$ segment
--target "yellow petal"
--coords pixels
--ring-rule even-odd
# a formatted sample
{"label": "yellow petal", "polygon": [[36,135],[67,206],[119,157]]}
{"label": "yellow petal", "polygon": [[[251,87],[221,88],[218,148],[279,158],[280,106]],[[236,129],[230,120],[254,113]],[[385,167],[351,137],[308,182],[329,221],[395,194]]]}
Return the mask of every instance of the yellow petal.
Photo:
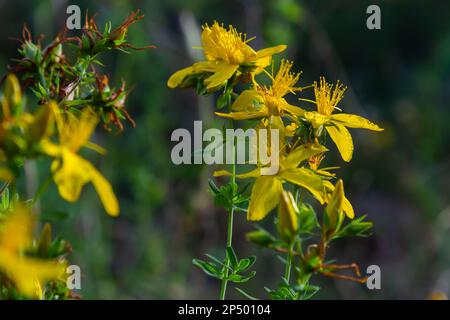
{"label": "yellow petal", "polygon": [[322,204],[325,202],[325,188],[323,184],[322,179],[311,171],[302,167],[297,169],[290,169],[284,170],[280,173],[279,177],[304,188],[307,190]]}
{"label": "yellow petal", "polygon": [[254,61],[254,65],[257,67],[253,70],[252,74],[258,74],[262,72],[264,69],[265,68],[271,64],[272,60],[272,56],[265,56]]}
{"label": "yellow petal", "polygon": [[119,213],[119,204],[110,184],[91,163],[76,154],[71,152],[68,150],[63,150],[62,157],[62,162],[59,160],[55,160],[52,165],[52,171],[54,174],[54,180],[57,185],[61,197],[70,202],[75,202],[79,197],[82,189],[85,184],[89,182],[92,182],[107,213],[112,216],[117,216]]}
{"label": "yellow petal", "polygon": [[70,202],[75,202],[79,197],[83,187],[90,179],[88,162],[74,153],[73,153],[68,150],[63,150],[62,159],[53,161],[52,166],[53,178],[58,188],[61,197]]}
{"label": "yellow petal", "polygon": [[346,197],[344,197],[343,204],[343,210],[348,218],[351,219],[353,219],[355,215],[354,212],[354,210],[351,203],[350,202]]}
{"label": "yellow petal", "polygon": [[[260,172],[260,168],[257,168],[253,170],[246,173],[240,174],[236,174],[236,178],[242,179],[253,178],[257,178],[261,175]],[[218,170],[220,171],[215,171],[213,174],[214,177],[225,176],[229,176],[233,175],[229,172],[225,170]]]}
{"label": "yellow petal", "polygon": [[348,130],[342,125],[335,123],[332,125],[325,127],[329,135],[336,145],[340,153],[343,160],[347,162],[351,160],[354,148],[352,138]]}
{"label": "yellow petal", "polygon": [[90,164],[90,174],[91,180],[107,213],[111,216],[119,216],[119,204],[117,199],[113,191],[111,184]]}
{"label": "yellow petal", "polygon": [[317,154],[322,153],[328,150],[327,148],[319,144],[304,144],[290,152],[289,154],[281,164],[286,168],[294,168],[299,167],[300,163],[308,159]]}
{"label": "yellow petal", "polygon": [[212,61],[201,61],[193,64],[192,67],[195,73],[201,73],[206,72],[213,73],[217,71],[217,70],[221,65],[221,63],[220,62]]}
{"label": "yellow petal", "polygon": [[294,106],[288,103],[283,99],[279,99],[284,101],[285,102],[281,102],[280,105],[281,109],[282,109],[293,115],[298,116],[302,116],[304,115],[306,111],[301,108]]}
{"label": "yellow petal", "polygon": [[333,121],[338,121],[343,125],[350,128],[360,128],[367,129],[375,131],[381,131],[385,130],[381,128],[367,119],[363,117],[356,115],[351,114],[339,113],[340,114],[335,114],[331,116]]}
{"label": "yellow petal", "polygon": [[67,120],[64,124],[63,130],[60,134],[60,144],[74,152],[78,150],[88,141],[94,130],[98,122],[98,118],[92,109],[88,107],[83,109],[80,118],[77,117],[70,113],[67,114]]}
{"label": "yellow petal", "polygon": [[26,257],[11,253],[0,248],[0,269],[13,281],[19,292],[31,298],[41,298],[42,294],[41,290],[43,284],[48,281],[60,279],[65,271],[64,266],[53,261],[47,261],[35,258]]}
{"label": "yellow petal", "polygon": [[273,149],[274,152],[277,152],[279,155],[279,147],[278,148],[278,149],[272,147],[273,144],[271,138],[272,140],[272,134],[271,130],[278,130],[278,137],[279,139],[278,146],[283,146],[285,139],[285,126],[281,117],[279,116],[271,115],[267,120],[267,127],[269,131],[268,134],[268,144],[267,148],[268,146],[271,154]]}
{"label": "yellow petal", "polygon": [[62,148],[48,140],[42,140],[40,144],[42,151],[46,154],[52,157],[59,157],[62,151]]}
{"label": "yellow petal", "polygon": [[54,116],[58,132],[62,132],[64,127],[64,123],[62,115],[57,103],[54,101],[52,101],[49,103],[49,107],[52,112],[53,116]]}
{"label": "yellow petal", "polygon": [[283,189],[281,181],[275,177],[271,176],[262,176],[257,178],[253,186],[248,210],[247,218],[248,220],[257,221],[263,219],[271,210],[275,208],[278,203],[280,199],[280,195]]}
{"label": "yellow petal", "polygon": [[10,214],[6,220],[2,224],[0,230],[0,247],[10,252],[17,252],[25,249],[31,244],[32,238],[32,232],[34,224],[34,220],[32,215],[30,213],[24,206],[20,205],[15,208],[14,212]]}
{"label": "yellow petal", "polygon": [[217,69],[213,75],[209,77],[204,81],[207,86],[207,89],[211,90],[220,86],[224,85],[225,82],[230,79],[239,67],[238,65],[234,65],[225,63],[220,63],[222,64],[218,65]]}
{"label": "yellow petal", "polygon": [[175,88],[179,86],[182,83],[186,76],[190,75],[194,70],[192,66],[185,68],[180,70],[176,72],[169,78],[167,82],[167,86],[170,88]]}
{"label": "yellow petal", "polygon": [[216,115],[221,117],[230,118],[235,120],[239,120],[252,119],[259,118],[267,116],[267,111],[257,111],[255,112],[233,112],[227,113],[215,112]]}
{"label": "yellow petal", "polygon": [[303,116],[304,116],[306,120],[310,122],[314,128],[317,128],[325,124],[331,119],[330,116],[326,116],[314,111],[308,111],[306,112],[305,112]]}
{"label": "yellow petal", "polygon": [[257,90],[244,90],[238,97],[234,102],[232,105],[232,110],[235,111],[259,111],[262,107],[264,101],[263,98]]}
{"label": "yellow petal", "polygon": [[279,46],[275,46],[263,49],[256,52],[256,59],[260,59],[267,56],[271,56],[275,54],[279,53],[285,50],[288,47],[285,45],[277,45]]}
{"label": "yellow petal", "polygon": [[14,112],[14,108],[20,105],[22,98],[21,89],[18,78],[13,74],[9,74],[6,80],[4,92],[3,97],[1,101],[3,116],[7,118]]}

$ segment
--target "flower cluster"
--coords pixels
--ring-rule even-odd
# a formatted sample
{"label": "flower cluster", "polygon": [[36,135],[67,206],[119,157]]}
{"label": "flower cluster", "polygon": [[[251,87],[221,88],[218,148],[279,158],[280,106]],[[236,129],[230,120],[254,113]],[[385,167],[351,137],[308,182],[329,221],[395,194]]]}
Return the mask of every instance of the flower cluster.
{"label": "flower cluster", "polygon": [[[83,188],[87,183],[92,183],[107,214],[111,216],[119,215],[119,204],[112,187],[108,180],[86,159],[80,153],[80,149],[88,149],[104,155],[106,150],[90,140],[99,122],[109,131],[115,126],[122,131],[124,127],[122,120],[128,120],[134,127],[134,122],[124,107],[128,93],[124,81],[117,90],[110,86],[108,77],[99,73],[94,65],[101,66],[100,55],[107,51],[137,49],[127,42],[128,27],[143,17],[138,11],[131,14],[119,27],[112,29],[110,22],[106,25],[103,33],[99,32],[94,18],[87,19],[80,36],[68,37],[63,31],[44,48],[40,41],[34,42],[28,28],[24,26],[19,52],[21,57],[14,60],[9,72],[3,79],[3,89],[0,95],[0,179],[3,183],[0,192],[0,298],[29,298],[62,299],[74,297],[65,284],[65,268],[70,247],[65,241],[60,239],[52,240],[50,225],[45,225],[39,239],[32,239],[33,226],[40,218],[33,206],[52,180],[56,185],[60,195],[65,201],[74,202],[79,200]],[[24,175],[24,164],[37,159],[49,159],[49,179],[43,182],[32,199],[23,199],[19,181]],[[34,95],[34,99],[26,99],[25,89]],[[15,195],[10,197],[11,190]]]}
{"label": "flower cluster", "polygon": [[[353,154],[353,140],[347,128],[360,128],[376,131],[384,130],[363,117],[342,112],[340,105],[346,89],[339,81],[334,85],[322,77],[310,85],[300,87],[298,83],[302,72],[293,72],[293,61],[281,60],[277,72],[273,56],[286,49],[285,44],[256,51],[248,45],[251,40],[231,26],[227,28],[215,21],[212,26],[204,25],[202,35],[202,46],[205,59],[173,74],[168,81],[168,87],[194,88],[201,95],[219,92],[217,108],[228,106],[227,112],[219,111],[215,115],[230,120],[230,128],[242,120],[248,120],[247,125],[255,125],[257,129],[279,130],[279,151],[267,145],[267,152],[278,152],[279,171],[274,175],[263,175],[261,171],[264,166],[258,163],[254,169],[245,173],[236,174],[236,166],[232,163],[230,171],[222,170],[214,172],[214,177],[229,176],[230,182],[219,188],[210,180],[211,192],[229,212],[226,257],[222,260],[207,254],[209,261],[194,259],[194,263],[209,275],[222,280],[220,298],[224,299],[228,282],[241,283],[247,281],[255,275],[254,271],[246,273],[254,262],[254,257],[239,260],[232,246],[233,215],[235,211],[246,211],[248,220],[258,221],[267,217],[273,209],[277,209],[277,216],[274,220],[279,234],[275,235],[260,227],[247,235],[248,240],[278,253],[286,253],[286,270],[279,288],[267,291],[273,299],[301,299],[310,297],[319,289],[310,284],[311,275],[318,274],[361,282],[365,281],[356,264],[341,265],[327,263],[326,251],[334,239],[350,236],[367,236],[372,225],[364,216],[355,217],[355,212],[344,191],[344,183],[331,170],[337,167],[320,168],[328,149],[326,145],[327,137],[331,138],[344,161],[349,162]],[[249,197],[236,183],[236,178],[253,180]],[[344,275],[335,271],[343,269],[354,269],[355,276]],[[317,201],[314,207],[306,202],[307,196]],[[322,216],[316,214],[317,205],[323,205]],[[305,98],[308,89],[312,89],[312,98]],[[295,281],[291,281],[291,273],[296,273]],[[237,288],[246,297],[252,296]]]}

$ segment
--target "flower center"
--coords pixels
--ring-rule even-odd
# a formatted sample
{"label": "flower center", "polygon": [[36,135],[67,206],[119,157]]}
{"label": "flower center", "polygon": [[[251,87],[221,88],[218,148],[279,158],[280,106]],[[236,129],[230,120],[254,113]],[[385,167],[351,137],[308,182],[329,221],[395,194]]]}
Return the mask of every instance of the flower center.
{"label": "flower center", "polygon": [[252,58],[256,57],[255,51],[249,47],[246,43],[253,39],[246,40],[246,35],[237,31],[234,27],[229,26],[228,30],[217,22],[216,22],[211,27],[207,25],[203,26],[202,38],[203,48],[206,58],[210,61],[224,61],[230,64],[238,65]]}
{"label": "flower center", "polygon": [[319,85],[314,81],[314,92],[316,100],[318,112],[322,115],[329,116],[337,106],[338,103],[343,99],[346,88],[341,84],[339,79],[333,91],[333,85],[326,82],[324,77],[321,77]]}
{"label": "flower center", "polygon": [[290,72],[291,68],[292,68],[293,62],[285,60],[282,60],[279,70],[275,77],[272,81],[272,89],[273,95],[280,98],[284,96],[289,92],[294,93],[299,89],[293,86],[298,82],[301,72],[297,73]]}

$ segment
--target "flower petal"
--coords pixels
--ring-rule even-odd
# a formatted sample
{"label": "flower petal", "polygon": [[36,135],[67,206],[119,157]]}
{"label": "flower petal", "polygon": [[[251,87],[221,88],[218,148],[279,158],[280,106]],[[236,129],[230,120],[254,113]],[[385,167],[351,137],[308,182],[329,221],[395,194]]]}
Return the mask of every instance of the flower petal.
{"label": "flower petal", "polygon": [[282,109],[293,115],[298,116],[302,116],[304,115],[306,111],[303,109],[299,107],[294,106],[288,103],[283,99],[281,99],[285,101],[283,102],[281,102],[280,105],[281,109]]}
{"label": "flower petal", "polygon": [[348,218],[351,219],[353,219],[355,215],[354,210],[351,203],[350,202],[346,197],[344,197],[343,204],[343,210]]}
{"label": "flower petal", "polygon": [[279,46],[275,46],[263,49],[256,52],[256,60],[267,56],[271,56],[275,54],[279,53],[285,50],[288,47],[285,45],[277,45]]}
{"label": "flower petal", "polygon": [[[260,170],[260,168],[257,168],[253,170],[246,173],[238,174],[236,174],[236,178],[244,179],[251,178],[257,178],[261,175]],[[215,171],[213,174],[214,177],[225,176],[229,176],[233,175],[229,172],[225,170],[218,170],[220,171]]]}
{"label": "flower petal", "polygon": [[272,60],[272,56],[269,55],[258,59],[254,61],[254,65],[256,66],[255,70],[253,72],[254,74],[258,74],[262,72],[264,68],[265,68],[271,64]]}
{"label": "flower petal", "polygon": [[300,186],[306,189],[322,204],[325,202],[325,188],[321,178],[308,169],[302,168],[292,169],[284,170],[280,173],[279,177],[284,179],[292,183]]}
{"label": "flower petal", "polygon": [[41,285],[47,281],[60,278],[64,273],[65,269],[62,264],[58,264],[53,261],[48,261],[35,258],[19,256],[6,251],[7,250],[0,249],[0,270],[6,273],[7,276],[11,278],[18,290],[23,294],[31,298],[42,298]]}
{"label": "flower petal", "polygon": [[221,63],[221,64],[217,66],[217,69],[213,75],[204,80],[205,84],[207,85],[207,89],[213,89],[222,85],[233,76],[233,75],[239,67],[238,65],[233,65],[225,63]]}
{"label": "flower petal", "polygon": [[375,131],[383,131],[384,129],[373,123],[367,119],[363,117],[357,115],[341,113],[336,114],[332,115],[332,121],[338,121],[343,125],[350,128],[360,128],[367,129]]}
{"label": "flower petal", "polygon": [[304,144],[290,152],[289,154],[281,164],[286,168],[295,168],[299,166],[302,161],[304,161],[317,154],[322,153],[328,150],[327,148],[319,144]]}
{"label": "flower petal", "polygon": [[111,185],[108,180],[105,179],[95,167],[90,164],[90,176],[91,180],[106,211],[109,215],[114,217],[119,215],[119,204],[117,199],[114,193]]}
{"label": "flower petal", "polygon": [[331,138],[336,145],[340,153],[343,160],[347,162],[351,160],[354,148],[352,138],[348,130],[342,125],[335,123],[332,125],[325,127]]}
{"label": "flower petal", "polygon": [[283,189],[282,184],[280,180],[273,176],[262,176],[257,178],[253,186],[248,210],[247,219],[254,221],[258,221],[262,219],[273,209],[274,209],[279,202],[281,193]]}
{"label": "flower petal", "polygon": [[194,72],[197,73],[207,72],[212,73],[216,72],[216,71],[221,64],[220,62],[212,61],[199,61],[201,62],[197,62],[192,65]]}
{"label": "flower petal", "polygon": [[257,118],[261,118],[267,116],[267,111],[258,111],[256,112],[235,112],[225,113],[215,112],[216,115],[222,117],[230,118],[236,120],[252,119]]}
{"label": "flower petal", "polygon": [[235,111],[258,111],[262,106],[264,102],[263,98],[257,90],[244,90],[238,97],[234,102],[232,105],[232,110]]}
{"label": "flower petal", "polygon": [[90,180],[89,173],[89,166],[87,166],[88,162],[82,158],[66,149],[62,151],[62,156],[61,160],[55,160],[52,162],[51,169],[53,173],[53,178],[60,194],[62,198],[70,202],[75,202],[79,197],[83,186]]}
{"label": "flower petal", "polygon": [[187,76],[194,72],[194,70],[192,66],[185,68],[180,70],[176,72],[169,78],[167,82],[167,86],[170,88],[175,88],[179,86],[185,78]]}

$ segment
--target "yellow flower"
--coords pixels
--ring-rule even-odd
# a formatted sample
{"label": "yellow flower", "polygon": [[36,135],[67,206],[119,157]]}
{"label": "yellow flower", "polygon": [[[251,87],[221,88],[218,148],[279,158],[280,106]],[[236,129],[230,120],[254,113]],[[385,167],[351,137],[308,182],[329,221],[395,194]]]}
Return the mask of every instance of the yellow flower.
{"label": "yellow flower", "polygon": [[286,112],[298,116],[302,116],[305,111],[298,107],[292,105],[287,102],[284,97],[289,93],[293,93],[302,89],[295,86],[301,73],[294,73],[290,72],[293,62],[282,60],[279,70],[275,77],[271,76],[272,82],[271,86],[258,85],[255,81],[253,89],[243,91],[235,101],[232,106],[233,112],[227,113],[216,112],[216,115],[237,120],[260,118],[280,117]]}
{"label": "yellow flower", "polygon": [[336,145],[344,161],[348,162],[351,160],[353,152],[353,143],[352,138],[347,128],[361,128],[376,131],[383,131],[381,127],[360,116],[344,113],[332,114],[335,109],[338,109],[337,105],[343,98],[346,88],[338,81],[333,91],[333,86],[325,81],[325,78],[321,77],[319,85],[314,81],[315,102],[307,99],[298,99],[315,103],[317,106],[317,112],[313,111],[305,112],[303,116],[317,129],[324,126],[329,135]]}
{"label": "yellow flower", "polygon": [[0,225],[0,269],[14,284],[19,292],[29,297],[42,299],[42,288],[46,281],[60,279],[64,274],[64,266],[54,261],[48,261],[38,258],[28,257],[23,254],[26,249],[30,247],[32,240],[32,233],[34,221],[29,211],[22,207],[17,207]]}
{"label": "yellow flower", "polygon": [[9,74],[6,79],[4,93],[2,98],[0,102],[2,109],[2,117],[6,119],[12,115],[14,108],[20,105],[22,101],[22,95],[20,86],[19,82],[17,78],[14,74]]}
{"label": "yellow flower", "polygon": [[247,66],[254,67],[254,72],[260,72],[262,69],[270,64],[272,55],[276,54],[285,50],[286,46],[282,45],[271,47],[258,51],[254,51],[247,43],[253,39],[246,39],[246,35],[238,32],[235,28],[231,26],[227,29],[215,21],[212,26],[207,25],[203,26],[202,37],[201,35],[203,48],[206,61],[197,62],[191,66],[178,71],[170,77],[167,84],[171,89],[180,86],[185,78],[191,75],[205,73],[211,74],[203,81],[209,91],[221,86],[236,73],[241,66]]}
{"label": "yellow flower", "polygon": [[92,164],[78,155],[77,151],[84,146],[98,151],[102,149],[88,141],[98,121],[94,113],[89,109],[84,109],[79,119],[70,113],[67,116],[67,121],[63,121],[61,115],[57,109],[53,107],[58,128],[59,134],[59,145],[45,139],[41,144],[44,152],[55,159],[52,163],[51,168],[53,174],[53,178],[58,187],[61,197],[70,202],[76,201],[79,197],[83,186],[87,183],[92,182],[100,198],[107,213],[112,216],[117,216],[119,213],[119,207],[117,199],[110,184]]}
{"label": "yellow flower", "polygon": [[[261,220],[273,209],[277,206],[280,201],[280,197],[283,191],[283,183],[287,181],[294,184],[302,187],[309,191],[322,205],[325,201],[325,189],[322,178],[307,168],[298,167],[303,161],[318,153],[326,152],[326,148],[317,144],[306,144],[294,149],[288,156],[280,158],[280,168],[277,175],[261,175],[261,168],[257,168],[247,173],[235,175],[238,178],[256,178],[255,182],[252,188],[250,201],[247,216],[248,220]],[[214,172],[214,176],[232,175],[229,172],[223,170]]]}

